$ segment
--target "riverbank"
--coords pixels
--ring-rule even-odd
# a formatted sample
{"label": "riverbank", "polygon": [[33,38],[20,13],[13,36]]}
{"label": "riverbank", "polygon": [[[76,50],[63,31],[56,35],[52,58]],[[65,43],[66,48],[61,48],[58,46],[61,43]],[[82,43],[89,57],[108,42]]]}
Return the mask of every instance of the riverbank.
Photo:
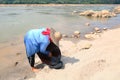
{"label": "riverbank", "polygon": [[[4,4],[0,4],[0,7],[9,6],[7,7],[14,6],[82,6],[87,5],[92,6],[94,5],[93,4]],[[108,6],[106,5],[110,6],[108,5],[114,5],[118,6],[120,4],[94,4],[95,5],[97,5],[101,6],[105,5]]]}
{"label": "riverbank", "polygon": [[[116,28],[118,29],[114,29],[106,31],[102,33],[99,34],[101,35],[100,37],[95,39],[96,40],[82,40],[70,38],[63,38],[60,42],[60,47],[63,57],[62,55],[62,60],[64,63],[66,68],[58,70],[50,69],[49,70],[48,66],[43,67],[43,65],[38,65],[41,64],[41,63],[37,57],[36,61],[37,65],[42,66],[39,73],[35,73],[31,72],[26,56],[25,49],[23,42],[23,35],[18,38],[17,39],[5,44],[5,46],[0,48],[0,57],[1,59],[0,64],[1,62],[0,69],[0,80],[40,80],[38,79],[47,80],[74,80],[96,80],[100,79],[105,80],[118,80],[120,79],[119,75],[120,71],[120,47],[120,28]],[[92,45],[88,48],[85,48],[86,45],[90,45],[88,44]]]}
{"label": "riverbank", "polygon": [[[120,52],[120,35],[117,34],[120,34],[120,28],[111,30],[108,31],[103,33],[100,38],[96,39],[97,40],[91,41],[85,40],[79,41],[76,43],[72,42],[69,40],[61,40],[60,45],[61,50],[63,55],[62,60],[64,62],[65,66],[65,68],[60,70],[49,69],[47,66],[42,69],[41,70],[39,73],[36,73],[36,77],[35,78],[27,79],[30,80],[40,80],[38,79],[47,80],[96,80],[100,79],[105,80],[119,80],[120,78],[119,74],[120,72]],[[91,48],[87,49],[81,49],[82,46],[86,44],[92,44]]]}

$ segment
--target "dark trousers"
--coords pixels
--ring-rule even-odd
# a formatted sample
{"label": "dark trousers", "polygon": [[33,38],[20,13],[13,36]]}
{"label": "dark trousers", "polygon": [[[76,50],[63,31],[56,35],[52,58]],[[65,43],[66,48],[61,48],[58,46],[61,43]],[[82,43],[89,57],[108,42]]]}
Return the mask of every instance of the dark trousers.
{"label": "dark trousers", "polygon": [[[40,58],[43,63],[45,63],[49,65],[51,61],[51,58],[46,55],[43,54],[39,52],[37,54],[39,58]],[[34,67],[35,61],[35,54],[29,57],[28,58],[29,62],[31,67]]]}
{"label": "dark trousers", "polygon": [[[48,57],[50,56],[44,54],[40,52],[37,53],[37,54],[43,63],[47,64],[48,65],[52,65],[56,64],[60,61],[61,57],[61,53],[59,47],[55,45],[55,44],[51,42],[48,46],[46,50],[50,51],[52,53],[52,57]],[[29,62],[31,67],[34,67],[35,61],[35,54],[29,57],[28,58]]]}

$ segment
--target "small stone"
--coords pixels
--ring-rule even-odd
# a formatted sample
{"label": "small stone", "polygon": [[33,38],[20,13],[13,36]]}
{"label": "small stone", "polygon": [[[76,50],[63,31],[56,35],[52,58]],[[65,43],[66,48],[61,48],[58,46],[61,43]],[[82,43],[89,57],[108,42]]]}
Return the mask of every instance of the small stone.
{"label": "small stone", "polygon": [[69,36],[64,34],[62,35],[65,39],[66,38]]}
{"label": "small stone", "polygon": [[17,56],[21,54],[22,53],[16,53]]}
{"label": "small stone", "polygon": [[103,28],[104,31],[108,30],[106,29],[108,28]]}
{"label": "small stone", "polygon": [[73,11],[73,13],[77,13],[77,11]]}
{"label": "small stone", "polygon": [[87,39],[93,39],[93,35],[95,34],[85,34],[84,38],[85,37]]}
{"label": "small stone", "polygon": [[80,31],[74,31],[74,35],[79,35],[80,33]]}
{"label": "small stone", "polygon": [[24,79],[27,79],[27,76],[24,76]]}
{"label": "small stone", "polygon": [[100,29],[99,31],[98,29],[97,33],[101,33]]}
{"label": "small stone", "polygon": [[71,35],[72,38],[74,38],[74,35]]}
{"label": "small stone", "polygon": [[101,29],[97,27],[94,28],[95,31],[99,31]]}
{"label": "small stone", "polygon": [[94,34],[94,32],[90,32],[90,34]]}
{"label": "small stone", "polygon": [[19,62],[15,62],[14,66],[17,66]]}
{"label": "small stone", "polygon": [[74,35],[73,33],[74,36],[72,37],[76,38],[80,38],[80,32],[78,31],[74,31]]}
{"label": "small stone", "polygon": [[85,44],[84,44],[82,48],[83,49],[88,49],[93,45],[89,43]]}
{"label": "small stone", "polygon": [[90,23],[85,23],[86,26],[90,26]]}

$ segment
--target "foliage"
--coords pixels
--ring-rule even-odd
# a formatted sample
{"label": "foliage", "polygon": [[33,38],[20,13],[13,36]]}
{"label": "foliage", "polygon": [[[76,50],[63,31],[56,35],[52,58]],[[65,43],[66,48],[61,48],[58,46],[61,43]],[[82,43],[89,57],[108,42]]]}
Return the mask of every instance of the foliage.
{"label": "foliage", "polygon": [[0,0],[0,4],[49,4],[51,3],[56,4],[120,4],[120,0]]}

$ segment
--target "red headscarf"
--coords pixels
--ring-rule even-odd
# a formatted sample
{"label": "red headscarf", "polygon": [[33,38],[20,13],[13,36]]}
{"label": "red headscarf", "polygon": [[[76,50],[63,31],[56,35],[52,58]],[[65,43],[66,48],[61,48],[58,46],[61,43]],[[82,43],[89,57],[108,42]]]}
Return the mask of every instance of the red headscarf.
{"label": "red headscarf", "polygon": [[52,41],[50,37],[50,29],[48,28],[47,27],[45,32],[44,30],[42,33],[44,35],[49,35],[49,40]]}

